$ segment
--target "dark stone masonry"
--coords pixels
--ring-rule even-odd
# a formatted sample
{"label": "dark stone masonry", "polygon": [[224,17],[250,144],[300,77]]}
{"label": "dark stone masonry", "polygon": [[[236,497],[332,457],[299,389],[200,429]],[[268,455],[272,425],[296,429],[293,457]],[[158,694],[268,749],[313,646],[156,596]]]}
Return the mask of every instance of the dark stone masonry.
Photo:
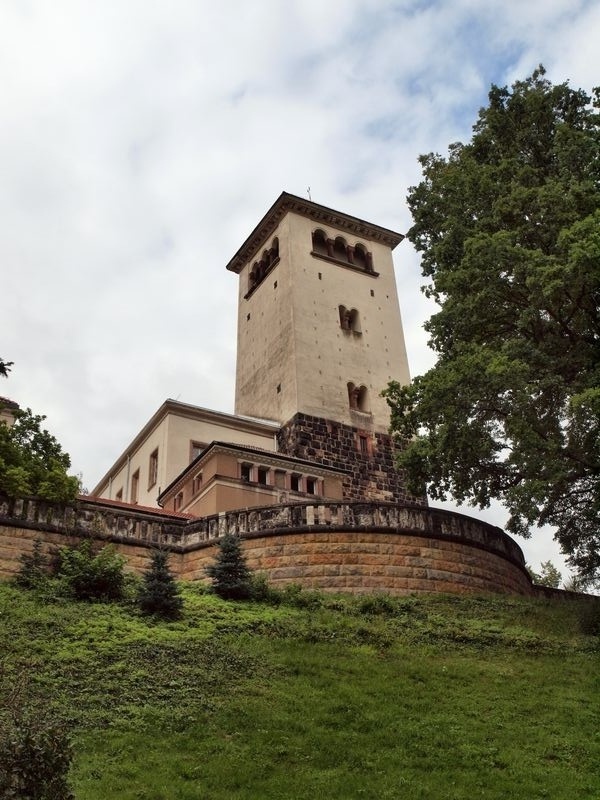
{"label": "dark stone masonry", "polygon": [[284,454],[315,462],[324,466],[340,468],[348,473],[344,480],[344,496],[346,500],[364,500],[394,502],[407,502],[427,506],[426,496],[415,497],[405,490],[403,474],[395,467],[395,456],[398,447],[390,435],[370,431],[366,428],[354,427],[322,418],[298,413],[278,431],[278,450]]}

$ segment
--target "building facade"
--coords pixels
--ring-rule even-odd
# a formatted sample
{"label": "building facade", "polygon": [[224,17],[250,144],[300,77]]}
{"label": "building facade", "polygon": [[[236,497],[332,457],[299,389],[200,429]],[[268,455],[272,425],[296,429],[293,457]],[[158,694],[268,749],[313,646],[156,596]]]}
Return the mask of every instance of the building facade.
{"label": "building facade", "polygon": [[[392,379],[404,384],[410,380],[391,252],[404,238],[399,233],[283,192],[227,264],[227,269],[238,275],[238,316],[235,415],[230,415],[168,400],[153,416],[94,489],[93,496],[150,507],[159,506],[200,516],[247,506],[275,504],[290,497],[427,503],[424,497],[409,497],[394,463],[395,445],[389,434],[390,411],[381,392]],[[256,448],[250,459],[246,448]]]}

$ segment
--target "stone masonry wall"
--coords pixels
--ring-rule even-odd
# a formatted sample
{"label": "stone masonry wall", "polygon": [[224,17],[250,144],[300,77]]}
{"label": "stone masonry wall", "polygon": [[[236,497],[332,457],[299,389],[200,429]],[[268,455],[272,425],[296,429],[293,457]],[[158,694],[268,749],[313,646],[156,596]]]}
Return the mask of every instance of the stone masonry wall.
{"label": "stone masonry wall", "polygon": [[488,592],[526,595],[535,594],[519,546],[500,529],[467,516],[422,506],[385,503],[298,503],[226,512],[206,518],[188,519],[142,509],[109,506],[93,499],[82,499],[71,507],[33,499],[10,501],[0,499],[0,576],[11,577],[18,569],[22,553],[30,553],[36,540],[42,541],[43,551],[91,537],[100,544],[110,543],[127,558],[127,568],[140,574],[147,566],[153,548],[159,546],[170,549],[170,568],[179,579],[206,580],[205,567],[215,559],[218,539],[227,532],[239,534],[251,569],[265,573],[268,581],[277,587],[290,583],[331,592],[408,594],[415,592]]}
{"label": "stone masonry wall", "polygon": [[368,415],[356,414],[357,418],[364,416],[365,428],[351,426],[321,418],[299,413],[281,428],[277,435],[280,452],[327,466],[344,469],[348,474],[344,479],[344,497],[349,500],[366,500],[416,503],[420,505],[427,505],[427,498],[423,496],[416,498],[406,491],[402,474],[395,465],[396,444],[389,434],[373,432],[368,429]]}

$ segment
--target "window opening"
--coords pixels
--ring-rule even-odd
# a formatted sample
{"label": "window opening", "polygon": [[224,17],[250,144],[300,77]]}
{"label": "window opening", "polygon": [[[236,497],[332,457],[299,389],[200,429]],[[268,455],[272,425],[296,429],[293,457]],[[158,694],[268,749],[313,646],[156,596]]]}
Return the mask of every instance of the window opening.
{"label": "window opening", "polygon": [[191,441],[190,444],[190,463],[202,453],[206,449],[207,445],[206,443]]}
{"label": "window opening", "polygon": [[150,454],[149,461],[149,472],[148,489],[155,485],[157,481],[158,467],[158,447]]}
{"label": "window opening", "polygon": [[264,467],[258,467],[258,482],[263,484],[267,484],[268,482],[268,475],[269,469]]}
{"label": "window opening", "polygon": [[203,481],[203,475],[201,471],[194,476],[192,486],[192,492],[195,494],[201,489]]}
{"label": "window opening", "polygon": [[138,502],[139,488],[139,469],[132,474],[131,480],[131,503],[135,504]]}
{"label": "window opening", "polygon": [[317,492],[317,479],[310,477],[306,478],[306,489],[307,493],[315,495]]}
{"label": "window opening", "polygon": [[301,476],[293,473],[290,477],[290,487],[292,491],[301,491]]}
{"label": "window opening", "polygon": [[123,488],[121,487],[117,492],[115,496],[115,499],[118,501],[123,501]]}
{"label": "window opening", "polygon": [[333,257],[340,261],[349,262],[348,255],[347,244],[345,240],[341,237],[336,237],[334,244],[333,251]]}
{"label": "window opening", "polygon": [[243,481],[250,482],[252,479],[252,465],[247,463],[241,463],[241,478]]}

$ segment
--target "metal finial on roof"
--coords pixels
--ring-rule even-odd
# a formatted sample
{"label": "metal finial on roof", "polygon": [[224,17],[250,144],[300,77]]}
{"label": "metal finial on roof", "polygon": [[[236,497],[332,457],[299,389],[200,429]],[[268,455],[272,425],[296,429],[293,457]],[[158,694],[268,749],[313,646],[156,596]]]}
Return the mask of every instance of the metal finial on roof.
{"label": "metal finial on roof", "polygon": [[307,193],[309,201],[312,201],[311,194],[311,190],[310,185],[307,189]]}

